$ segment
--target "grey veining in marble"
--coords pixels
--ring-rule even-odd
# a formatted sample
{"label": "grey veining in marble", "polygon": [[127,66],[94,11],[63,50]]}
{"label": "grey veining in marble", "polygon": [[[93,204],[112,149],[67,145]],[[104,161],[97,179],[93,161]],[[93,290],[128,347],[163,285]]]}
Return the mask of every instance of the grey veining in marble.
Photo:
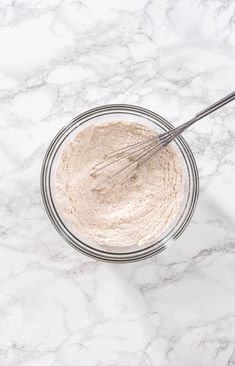
{"label": "grey veining in marble", "polygon": [[200,172],[200,196],[196,212],[189,227],[176,244],[160,255],[144,262],[118,266],[94,261],[77,253],[62,240],[50,223],[42,206],[39,189],[40,166],[48,144],[57,131],[73,117],[89,108],[108,103],[130,103],[150,108],[176,124],[184,121],[192,115],[235,89],[235,0],[229,0],[152,0],[87,1],[2,0],[0,4],[0,265],[0,366],[213,366],[235,366],[235,136],[234,103],[196,124],[185,136],[192,147]]}

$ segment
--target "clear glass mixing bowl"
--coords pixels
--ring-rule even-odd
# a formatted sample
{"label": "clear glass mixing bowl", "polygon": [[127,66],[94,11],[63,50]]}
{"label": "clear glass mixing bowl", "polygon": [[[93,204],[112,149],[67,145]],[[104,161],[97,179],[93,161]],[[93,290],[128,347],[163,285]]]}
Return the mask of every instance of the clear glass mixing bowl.
{"label": "clear glass mixing bowl", "polygon": [[124,245],[118,247],[104,246],[89,242],[85,239],[71,227],[69,223],[64,220],[56,203],[55,196],[55,174],[59,157],[65,145],[72,140],[74,136],[82,129],[88,125],[105,122],[118,121],[139,122],[160,133],[167,131],[173,128],[171,124],[160,116],[155,113],[143,108],[131,105],[119,104],[115,105],[107,105],[95,108],[81,114],[75,118],[58,133],[51,143],[45,155],[41,172],[41,192],[44,205],[48,215],[51,221],[59,233],[72,247],[89,256],[96,259],[112,262],[130,262],[144,259],[154,255],[160,252],[175,241],[182,233],[185,229],[190,221],[196,206],[199,189],[199,183],[198,172],[195,160],[190,148],[182,136],[178,136],[172,144],[182,162],[185,174],[184,197],[181,209],[171,226],[162,235],[156,242],[152,242],[143,246],[133,246],[129,247]]}

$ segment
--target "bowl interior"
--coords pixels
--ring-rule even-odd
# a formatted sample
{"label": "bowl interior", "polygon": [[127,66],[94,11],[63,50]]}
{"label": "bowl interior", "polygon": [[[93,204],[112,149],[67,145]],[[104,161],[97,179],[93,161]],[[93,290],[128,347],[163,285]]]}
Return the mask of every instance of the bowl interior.
{"label": "bowl interior", "polygon": [[77,133],[87,126],[106,122],[119,121],[136,122],[146,126],[160,133],[167,131],[172,128],[171,124],[158,115],[145,109],[133,106],[125,105],[111,105],[109,106],[99,107],[84,113],[77,117],[73,120],[59,132],[50,145],[44,159],[42,168],[41,183],[43,201],[48,214],[54,225],[58,231],[68,243],[85,254],[89,255],[98,259],[112,261],[131,261],[141,259],[155,254],[163,249],[181,235],[191,218],[196,204],[198,193],[198,173],[195,161],[192,152],[184,139],[180,136],[171,143],[178,156],[182,163],[184,178],[184,196],[180,211],[173,222],[157,241],[150,242],[142,246],[127,246],[123,245],[118,247],[104,246],[86,239],[68,222],[63,217],[60,209],[55,198],[55,181],[56,171],[61,153],[66,144],[72,140]]}

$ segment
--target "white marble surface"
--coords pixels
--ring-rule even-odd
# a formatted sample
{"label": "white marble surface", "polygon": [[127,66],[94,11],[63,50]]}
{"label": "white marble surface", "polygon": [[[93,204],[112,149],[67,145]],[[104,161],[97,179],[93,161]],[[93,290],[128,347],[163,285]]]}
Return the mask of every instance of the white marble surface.
{"label": "white marble surface", "polygon": [[0,4],[0,213],[0,366],[7,366],[188,366],[235,366],[235,188],[235,138],[234,103],[194,126],[185,136],[192,146],[200,172],[200,198],[193,221],[175,246],[156,257],[146,261],[127,265],[115,265],[97,262],[77,253],[64,242],[53,228],[42,207],[39,189],[40,166],[49,141],[60,128],[74,116],[87,109],[101,104],[125,102],[150,108],[176,124],[235,89],[235,0],[166,0],[111,0],[89,1],[3,0]]}

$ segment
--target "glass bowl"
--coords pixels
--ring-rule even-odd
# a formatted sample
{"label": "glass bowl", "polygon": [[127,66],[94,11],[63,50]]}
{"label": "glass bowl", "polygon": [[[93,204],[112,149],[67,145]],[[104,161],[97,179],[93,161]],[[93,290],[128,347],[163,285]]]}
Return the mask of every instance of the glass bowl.
{"label": "glass bowl", "polygon": [[180,236],[187,226],[191,219],[196,206],[199,189],[199,181],[198,172],[195,160],[191,150],[182,136],[178,136],[175,141],[171,143],[182,162],[185,177],[184,190],[184,197],[180,211],[171,226],[162,235],[156,242],[152,242],[142,246],[133,246],[129,247],[124,245],[115,247],[100,245],[90,242],[85,239],[70,226],[61,215],[55,199],[55,175],[59,157],[64,147],[80,130],[89,125],[105,122],[117,121],[138,122],[160,133],[174,128],[170,123],[157,114],[146,109],[137,106],[121,104],[116,104],[98,107],[81,114],[73,119],[70,123],[60,130],[51,143],[45,155],[42,166],[41,173],[41,192],[44,205],[47,213],[52,223],[61,236],[74,248],[81,252],[95,259],[112,262],[130,262],[144,259],[153,256],[165,249],[171,244]]}

